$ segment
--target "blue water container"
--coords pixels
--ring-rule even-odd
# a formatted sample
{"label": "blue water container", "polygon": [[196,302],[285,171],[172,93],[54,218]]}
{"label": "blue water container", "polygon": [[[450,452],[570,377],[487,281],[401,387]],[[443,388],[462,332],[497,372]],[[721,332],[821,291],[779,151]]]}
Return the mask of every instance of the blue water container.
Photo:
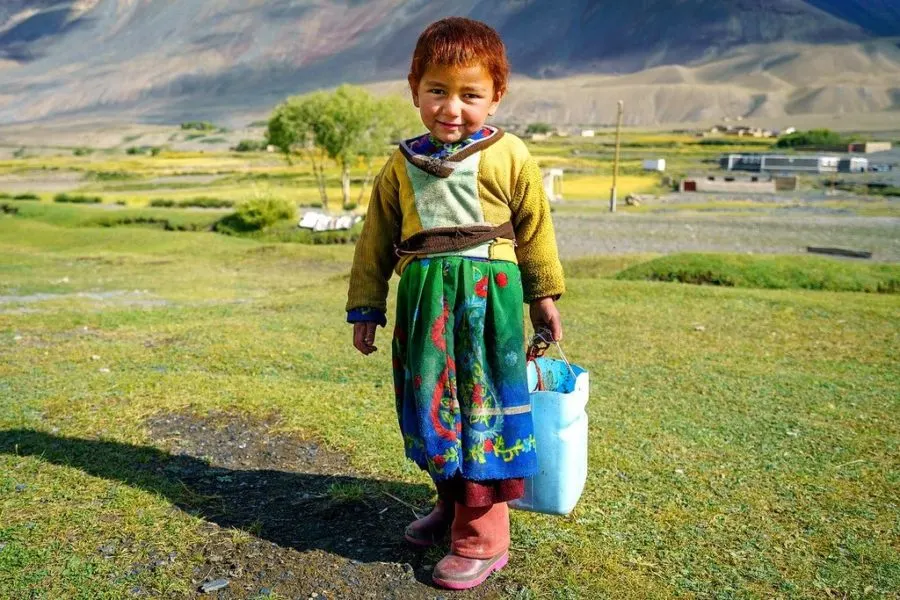
{"label": "blue water container", "polygon": [[572,511],[581,495],[586,481],[587,461],[588,420],[586,410],[589,388],[588,372],[563,360],[541,357],[528,362],[527,373],[530,393],[539,472],[525,481],[525,496],[508,504],[513,508],[556,515],[565,515]]}

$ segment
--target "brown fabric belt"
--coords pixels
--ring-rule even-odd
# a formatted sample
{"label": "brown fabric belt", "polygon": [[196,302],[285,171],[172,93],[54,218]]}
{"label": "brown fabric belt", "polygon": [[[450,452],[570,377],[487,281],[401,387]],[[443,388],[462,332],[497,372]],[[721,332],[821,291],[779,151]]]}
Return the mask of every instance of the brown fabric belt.
{"label": "brown fabric belt", "polygon": [[453,227],[441,227],[428,229],[417,233],[395,245],[395,252],[396,256],[415,255],[424,255],[448,252],[454,252],[474,247],[498,238],[509,239],[515,241],[515,233],[510,221],[497,226],[485,225],[472,225]]}

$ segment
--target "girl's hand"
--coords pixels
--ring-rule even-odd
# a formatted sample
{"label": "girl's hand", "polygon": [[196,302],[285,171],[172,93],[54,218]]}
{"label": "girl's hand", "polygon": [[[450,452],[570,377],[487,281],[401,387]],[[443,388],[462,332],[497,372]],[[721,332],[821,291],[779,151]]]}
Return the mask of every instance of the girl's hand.
{"label": "girl's hand", "polygon": [[548,329],[551,333],[553,340],[558,342],[562,340],[563,334],[560,314],[556,307],[553,299],[548,297],[535,300],[530,303],[530,317],[533,327],[536,332],[542,329]]}
{"label": "girl's hand", "polygon": [[364,355],[368,355],[378,350],[374,345],[377,323],[371,322],[358,322],[353,324],[353,346]]}

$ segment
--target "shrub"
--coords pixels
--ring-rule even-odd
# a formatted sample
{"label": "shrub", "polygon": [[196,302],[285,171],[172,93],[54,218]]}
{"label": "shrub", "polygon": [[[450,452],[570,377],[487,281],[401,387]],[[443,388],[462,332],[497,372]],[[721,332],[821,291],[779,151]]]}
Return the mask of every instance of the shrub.
{"label": "shrub", "polygon": [[172,199],[159,198],[155,198],[150,200],[149,205],[151,207],[158,207],[167,208],[176,206],[176,201]]}
{"label": "shrub", "polygon": [[550,124],[542,122],[536,122],[528,125],[525,132],[527,134],[546,134],[552,132],[552,127]]}
{"label": "shrub", "polygon": [[181,208],[193,207],[204,208],[229,208],[234,206],[234,202],[230,200],[211,197],[196,197],[177,201],[173,199],[163,198],[157,198],[153,199],[149,202],[149,206],[153,207],[170,208],[176,207]]}
{"label": "shrub", "polygon": [[72,195],[61,193],[54,196],[54,202],[61,203],[95,204],[102,202],[102,198],[98,196]]}
{"label": "shrub", "polygon": [[188,130],[211,131],[218,129],[213,123],[206,121],[189,121],[181,123],[181,130]]}
{"label": "shrub", "polygon": [[200,143],[207,144],[214,144],[226,142],[227,140],[226,138],[218,136],[214,137],[207,137],[200,140]]}
{"label": "shrub", "polygon": [[262,140],[258,141],[254,140],[241,140],[233,149],[234,151],[241,152],[252,152],[265,150],[267,146],[266,142]]}
{"label": "shrub", "polygon": [[229,232],[242,232],[257,231],[283,220],[294,219],[296,215],[296,205],[292,202],[282,198],[271,196],[262,196],[243,201],[237,205],[236,211],[222,219],[216,226],[216,231]]}
{"label": "shrub", "polygon": [[19,200],[34,201],[39,200],[39,195],[32,193],[22,193],[11,196],[13,200]]}
{"label": "shrub", "polygon": [[93,149],[86,147],[81,147],[73,149],[73,156],[84,156],[89,155],[93,153]]}
{"label": "shrub", "polygon": [[232,200],[210,197],[197,197],[180,201],[178,205],[182,207],[217,208],[229,208],[235,205]]}

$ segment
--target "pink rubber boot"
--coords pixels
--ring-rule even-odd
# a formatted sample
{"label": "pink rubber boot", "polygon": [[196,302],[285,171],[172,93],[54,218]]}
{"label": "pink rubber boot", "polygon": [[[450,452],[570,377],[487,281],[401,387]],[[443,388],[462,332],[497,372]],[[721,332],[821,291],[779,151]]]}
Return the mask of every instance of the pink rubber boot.
{"label": "pink rubber boot", "polygon": [[444,538],[450,529],[454,518],[454,505],[439,498],[434,508],[428,515],[413,522],[406,527],[404,537],[409,543],[425,547],[437,544]]}
{"label": "pink rubber boot", "polygon": [[435,584],[445,588],[457,590],[469,589],[482,583],[490,574],[503,568],[508,563],[509,533],[509,514],[506,502],[484,507],[467,507],[458,503],[451,530],[451,553],[446,556],[435,566],[432,577]]}

